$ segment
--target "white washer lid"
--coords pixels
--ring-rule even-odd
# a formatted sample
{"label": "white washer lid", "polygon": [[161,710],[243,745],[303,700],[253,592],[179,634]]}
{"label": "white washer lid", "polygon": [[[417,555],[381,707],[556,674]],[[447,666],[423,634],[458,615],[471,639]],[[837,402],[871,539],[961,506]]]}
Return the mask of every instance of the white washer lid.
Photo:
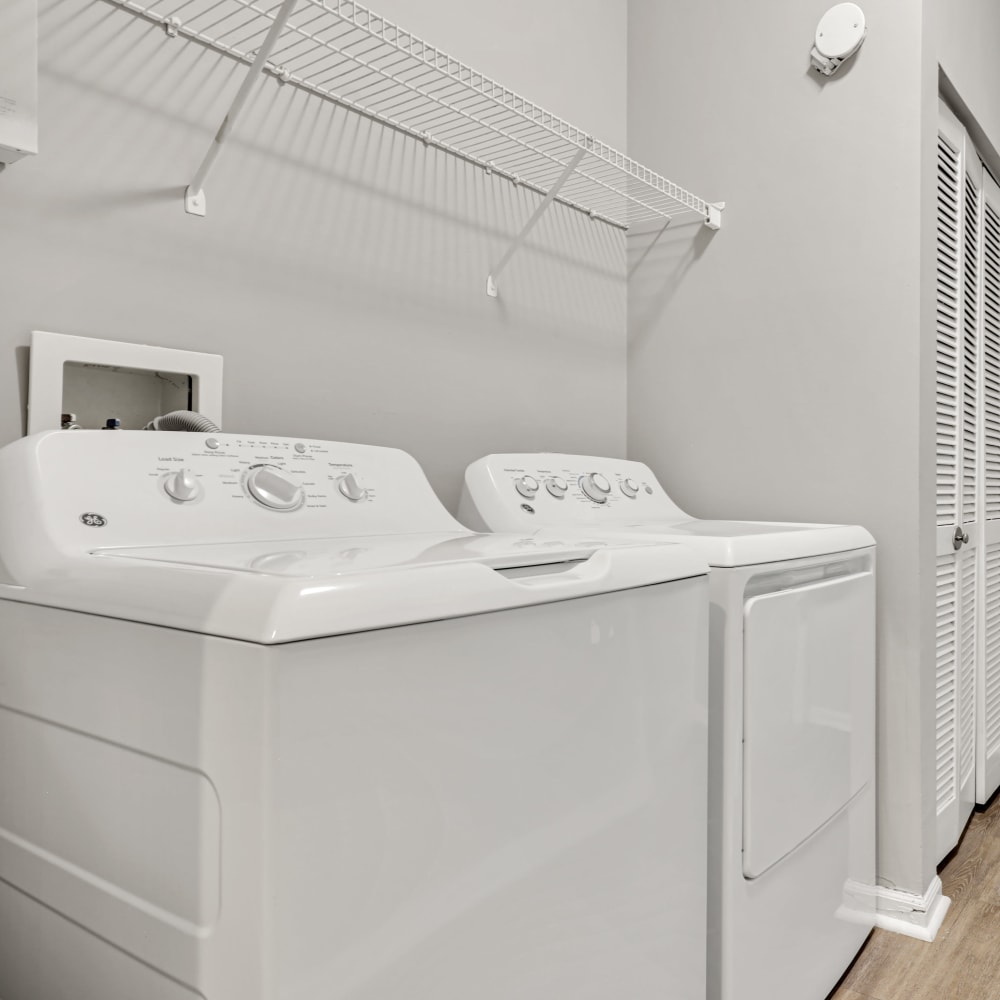
{"label": "white washer lid", "polygon": [[0,597],[262,643],[277,643],[491,612],[601,594],[704,575],[708,568],[703,558],[685,548],[648,539],[580,540],[540,539],[514,535],[483,535],[469,532],[422,534],[98,549],[64,563],[58,575],[48,575],[26,587],[0,587]]}

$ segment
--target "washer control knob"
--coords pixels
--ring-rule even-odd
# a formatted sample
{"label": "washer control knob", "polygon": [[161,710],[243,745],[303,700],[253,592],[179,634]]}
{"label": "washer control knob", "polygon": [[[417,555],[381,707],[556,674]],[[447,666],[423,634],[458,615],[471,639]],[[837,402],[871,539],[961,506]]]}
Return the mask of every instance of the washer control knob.
{"label": "washer control knob", "polygon": [[606,503],[611,490],[608,480],[600,473],[591,473],[580,477],[579,484],[581,489],[586,496],[593,501],[601,504]]}
{"label": "washer control knob", "polygon": [[303,502],[303,493],[301,487],[286,478],[272,467],[266,466],[259,466],[250,470],[246,480],[246,489],[250,496],[263,506],[277,510],[293,510]]}
{"label": "washer control knob", "polygon": [[164,491],[172,499],[178,502],[188,502],[198,499],[202,494],[201,486],[193,474],[184,468],[176,472],[169,474],[163,482]]}
{"label": "washer control knob", "polygon": [[638,485],[630,478],[625,478],[620,484],[621,492],[628,498],[633,499],[638,495]]}
{"label": "washer control knob", "polygon": [[550,495],[558,499],[562,499],[565,495],[568,489],[568,485],[564,479],[560,477],[551,477],[545,480],[545,485],[546,489]]}
{"label": "washer control knob", "polygon": [[338,479],[338,490],[344,497],[353,502],[358,502],[367,498],[369,492],[358,483],[357,479],[353,473],[349,473]]}
{"label": "washer control knob", "polygon": [[515,488],[520,495],[526,498],[532,498],[538,493],[539,487],[538,481],[533,476],[525,475],[515,480]]}

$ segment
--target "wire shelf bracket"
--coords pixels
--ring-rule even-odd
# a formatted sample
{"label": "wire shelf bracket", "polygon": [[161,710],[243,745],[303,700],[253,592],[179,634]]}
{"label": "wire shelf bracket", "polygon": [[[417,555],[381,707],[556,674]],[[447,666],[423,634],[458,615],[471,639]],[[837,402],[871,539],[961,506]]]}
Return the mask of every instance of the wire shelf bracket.
{"label": "wire shelf bracket", "polygon": [[528,221],[511,243],[507,250],[489,274],[487,280],[487,294],[494,298],[498,296],[497,279],[512,257],[525,241],[528,235],[558,195],[559,191],[577,168],[586,150],[581,147],[567,165],[562,174],[545,196]]}
{"label": "wire shelf bracket", "polygon": [[[286,26],[288,20],[299,0],[284,0],[267,33],[215,137],[195,175],[185,192],[185,210],[190,214],[202,217],[206,215],[207,207],[204,185],[222,149],[242,111],[250,95],[254,84],[260,76]],[[170,24],[166,31],[177,30],[177,24]]]}
{"label": "wire shelf bracket", "polygon": [[193,215],[206,215],[205,182],[262,74],[339,106],[542,195],[542,203],[493,268],[487,283],[490,296],[496,294],[499,275],[553,201],[623,230],[699,221],[713,230],[721,227],[723,202],[707,202],[447,54],[353,0],[101,0],[159,27],[169,38],[189,40],[247,66],[248,71],[199,168],[185,192],[185,209]]}

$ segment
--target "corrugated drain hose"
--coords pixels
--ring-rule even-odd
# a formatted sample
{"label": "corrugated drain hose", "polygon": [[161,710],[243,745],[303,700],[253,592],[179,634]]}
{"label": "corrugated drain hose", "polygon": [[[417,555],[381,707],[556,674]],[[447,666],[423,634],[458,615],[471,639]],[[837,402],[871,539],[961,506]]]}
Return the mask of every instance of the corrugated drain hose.
{"label": "corrugated drain hose", "polygon": [[143,430],[164,431],[186,431],[200,433],[220,433],[221,429],[212,421],[196,412],[184,410],[177,410],[158,416],[144,426]]}

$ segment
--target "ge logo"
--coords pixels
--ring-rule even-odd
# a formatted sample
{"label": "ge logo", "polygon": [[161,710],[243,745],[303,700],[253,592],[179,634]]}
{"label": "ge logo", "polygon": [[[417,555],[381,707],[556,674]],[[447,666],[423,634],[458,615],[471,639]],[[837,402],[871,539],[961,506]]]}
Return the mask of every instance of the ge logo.
{"label": "ge logo", "polygon": [[80,515],[80,521],[85,525],[91,527],[104,527],[107,523],[107,519],[100,514],[88,512]]}

